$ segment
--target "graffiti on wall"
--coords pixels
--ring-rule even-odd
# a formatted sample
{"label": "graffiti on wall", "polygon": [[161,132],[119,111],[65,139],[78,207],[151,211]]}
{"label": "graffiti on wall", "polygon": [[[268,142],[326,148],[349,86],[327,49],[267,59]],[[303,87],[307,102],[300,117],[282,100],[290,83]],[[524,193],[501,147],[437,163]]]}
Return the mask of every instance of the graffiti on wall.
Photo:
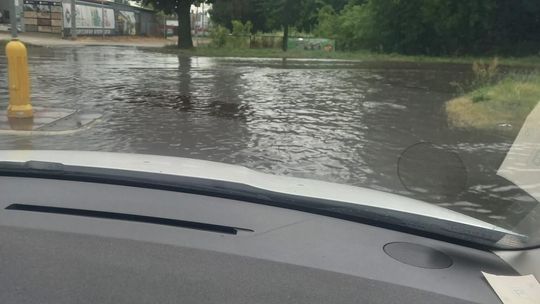
{"label": "graffiti on wall", "polygon": [[[114,13],[113,9],[107,8],[102,9],[101,7],[90,6],[84,5],[76,5],[77,18],[76,19],[76,25],[78,29],[100,29],[103,27],[106,29],[114,29],[115,27]],[[63,5],[64,24],[64,28],[71,28],[71,20],[72,16],[71,9],[69,5]]]}
{"label": "graffiti on wall", "polygon": [[288,48],[291,49],[309,50],[322,51],[331,52],[335,50],[335,41],[331,39],[319,38],[289,38],[288,43]]}

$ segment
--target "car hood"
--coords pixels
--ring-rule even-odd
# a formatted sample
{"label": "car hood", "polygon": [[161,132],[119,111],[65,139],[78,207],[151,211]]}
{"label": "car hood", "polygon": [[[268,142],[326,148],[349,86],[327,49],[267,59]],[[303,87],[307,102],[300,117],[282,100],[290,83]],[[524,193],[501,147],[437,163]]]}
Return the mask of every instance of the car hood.
{"label": "car hood", "polygon": [[23,163],[33,161],[60,163],[67,166],[74,166],[122,170],[163,174],[229,182],[241,184],[269,191],[298,196],[343,202],[356,205],[367,206],[402,212],[455,222],[485,229],[511,234],[512,232],[502,228],[460,213],[421,201],[389,193],[358,187],[315,180],[273,175],[258,172],[244,167],[214,162],[184,158],[137,154],[77,151],[12,150],[2,150],[0,154],[0,161],[5,162]]}

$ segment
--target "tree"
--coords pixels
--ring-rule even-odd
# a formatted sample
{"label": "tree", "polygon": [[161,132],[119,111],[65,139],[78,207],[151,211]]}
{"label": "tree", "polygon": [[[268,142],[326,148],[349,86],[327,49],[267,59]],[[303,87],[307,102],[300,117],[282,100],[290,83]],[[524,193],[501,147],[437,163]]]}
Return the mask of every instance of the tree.
{"label": "tree", "polygon": [[282,49],[286,50],[289,30],[290,26],[304,32],[311,32],[316,28],[319,21],[318,17],[318,13],[321,8],[325,6],[330,6],[337,12],[341,10],[347,3],[360,4],[367,0],[215,0],[210,14],[213,22],[232,30],[232,24],[233,20],[238,20],[244,23],[250,21],[253,25],[253,30],[256,32],[260,31],[265,32],[276,30],[283,30],[284,34]]}
{"label": "tree", "polygon": [[176,14],[178,21],[178,48],[184,49],[188,49],[193,47],[191,31],[191,5],[199,5],[204,2],[212,4],[213,0],[138,0],[142,1],[143,5],[149,5],[168,14]]}
{"label": "tree", "polygon": [[283,28],[283,40],[282,47],[283,51],[287,51],[287,45],[289,34],[289,27],[295,24],[302,9],[306,2],[311,0],[260,0],[259,9],[266,12],[267,19],[267,23],[270,28]]}
{"label": "tree", "polygon": [[232,24],[233,20],[238,20],[244,23],[250,21],[253,25],[253,30],[266,32],[274,30],[283,30],[284,34],[283,47],[285,50],[288,37],[289,29],[291,26],[303,31],[310,31],[316,26],[318,9],[328,3],[340,8],[348,1],[346,0],[216,0],[210,13],[213,22],[226,27],[232,30]]}
{"label": "tree", "polygon": [[265,13],[263,10],[258,9],[258,2],[261,0],[215,0],[210,11],[210,15],[213,23],[221,25],[232,31],[232,21],[237,20],[243,23],[250,21],[253,25],[253,29],[255,32],[260,31],[265,32],[271,30],[267,25]]}
{"label": "tree", "polygon": [[[294,19],[293,24],[299,31],[306,32],[312,32],[316,26],[318,22],[318,12],[323,6],[328,5],[335,5],[339,7],[339,3],[336,3],[336,0],[304,0],[300,8],[295,14],[296,15]],[[339,1],[345,1],[341,0]]]}
{"label": "tree", "polygon": [[486,50],[489,35],[493,35],[494,14],[496,7],[496,2],[504,0],[402,0],[352,0],[338,13],[327,6],[319,11],[319,25],[317,29],[318,34],[337,39],[337,47],[350,50],[361,49],[368,49],[378,51],[411,54],[451,55],[481,53]]}
{"label": "tree", "polygon": [[540,1],[536,0],[516,0],[512,1],[496,0],[496,15],[494,19],[496,21],[491,32],[490,42],[499,48],[500,53],[516,55],[522,55],[537,54],[540,47]]}

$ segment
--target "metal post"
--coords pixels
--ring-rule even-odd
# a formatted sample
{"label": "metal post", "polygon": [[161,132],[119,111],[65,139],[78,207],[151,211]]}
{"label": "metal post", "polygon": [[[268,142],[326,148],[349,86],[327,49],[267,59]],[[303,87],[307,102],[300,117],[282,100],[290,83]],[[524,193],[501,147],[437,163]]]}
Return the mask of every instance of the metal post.
{"label": "metal post", "polygon": [[77,39],[76,19],[77,15],[76,10],[76,0],[71,0],[70,6],[71,8],[71,37],[73,40]]}
{"label": "metal post", "polygon": [[205,13],[206,15],[205,9],[205,5],[206,4],[202,3],[202,8],[201,25],[201,30],[203,34],[204,37],[205,29]]}
{"label": "metal post", "polygon": [[8,73],[9,103],[7,114],[9,118],[29,118],[33,116],[33,111],[30,99],[30,84],[27,59],[27,52],[26,48],[22,42],[15,38],[6,45],[6,54],[8,65]]}
{"label": "metal post", "polygon": [[17,27],[17,14],[16,10],[17,10],[15,2],[19,0],[11,0],[11,9],[10,16],[11,30],[11,34],[12,38],[17,38],[18,34]]}
{"label": "metal post", "polygon": [[104,0],[101,0],[102,10],[101,8],[102,12],[102,39],[106,38],[105,37],[105,26],[104,21],[105,17],[104,4]]}
{"label": "metal post", "polygon": [[199,43],[199,32],[197,23],[200,21],[198,21],[199,17],[199,8],[200,7],[196,6],[195,14],[195,18],[192,18],[192,21],[191,26],[192,26],[194,30],[196,46],[198,47]]}

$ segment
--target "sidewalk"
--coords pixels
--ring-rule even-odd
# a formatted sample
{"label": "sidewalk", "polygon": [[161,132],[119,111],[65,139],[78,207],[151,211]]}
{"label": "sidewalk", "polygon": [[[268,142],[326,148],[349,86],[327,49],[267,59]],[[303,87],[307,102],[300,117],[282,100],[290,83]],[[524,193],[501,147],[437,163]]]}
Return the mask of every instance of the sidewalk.
{"label": "sidewalk", "polygon": [[[85,36],[80,37],[76,40],[62,39],[58,34],[36,33],[19,33],[19,39],[24,42],[39,46],[53,47],[72,46],[70,47],[79,46],[97,45],[114,46],[128,46],[151,47],[159,48],[168,45],[176,43],[176,37],[169,37],[168,39],[152,37],[116,36],[97,37]],[[0,40],[8,40],[12,38],[9,32],[0,32]]]}

